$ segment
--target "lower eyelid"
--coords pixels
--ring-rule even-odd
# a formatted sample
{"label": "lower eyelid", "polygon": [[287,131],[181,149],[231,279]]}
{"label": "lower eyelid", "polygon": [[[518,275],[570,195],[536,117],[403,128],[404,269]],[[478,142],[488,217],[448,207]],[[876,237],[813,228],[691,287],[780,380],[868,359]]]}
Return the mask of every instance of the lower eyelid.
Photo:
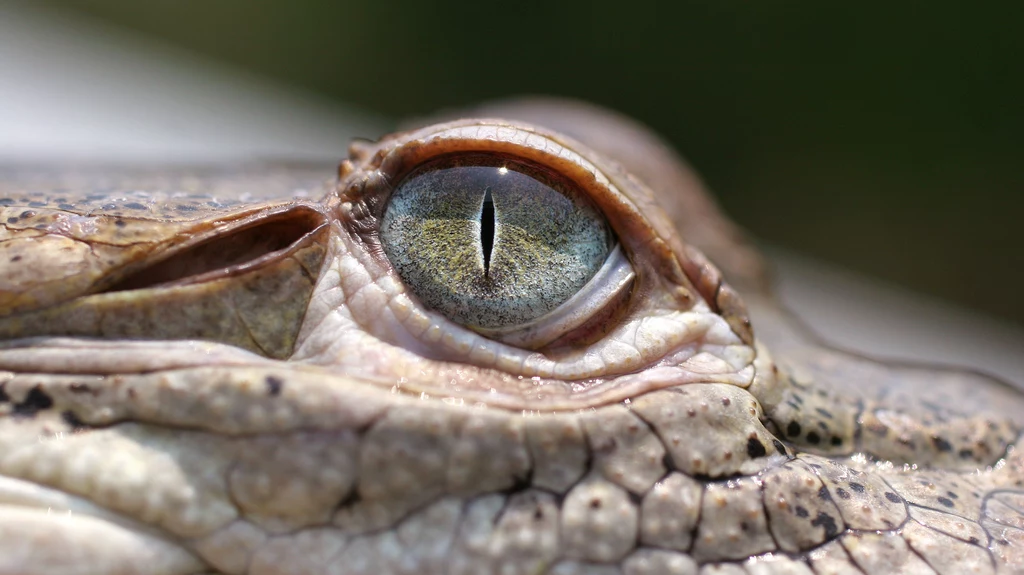
{"label": "lower eyelid", "polygon": [[575,294],[553,311],[524,325],[506,329],[487,329],[477,328],[473,330],[492,339],[523,348],[535,349],[549,344],[587,324],[594,316],[599,314],[629,291],[635,279],[635,272],[620,245],[616,245],[599,271]]}

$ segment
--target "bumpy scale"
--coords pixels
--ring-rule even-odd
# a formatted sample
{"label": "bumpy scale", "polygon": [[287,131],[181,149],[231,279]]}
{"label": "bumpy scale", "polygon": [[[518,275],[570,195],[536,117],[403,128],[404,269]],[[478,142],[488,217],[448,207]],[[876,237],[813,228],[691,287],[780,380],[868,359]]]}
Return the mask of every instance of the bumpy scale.
{"label": "bumpy scale", "polygon": [[[518,120],[464,120],[423,128],[354,147],[336,183],[317,167],[254,167],[191,174],[7,171],[0,173],[0,464],[0,573],[453,574],[645,574],[1011,573],[1024,571],[1024,399],[1009,386],[965,372],[889,366],[809,342],[767,295],[758,257],[703,194],[696,180],[661,142],[626,119],[581,105],[527,102],[471,114]],[[634,267],[633,288],[595,321],[539,350],[527,350],[492,341],[421,305],[392,269],[376,237],[389,179],[438,153],[512,154],[586,183]]]}

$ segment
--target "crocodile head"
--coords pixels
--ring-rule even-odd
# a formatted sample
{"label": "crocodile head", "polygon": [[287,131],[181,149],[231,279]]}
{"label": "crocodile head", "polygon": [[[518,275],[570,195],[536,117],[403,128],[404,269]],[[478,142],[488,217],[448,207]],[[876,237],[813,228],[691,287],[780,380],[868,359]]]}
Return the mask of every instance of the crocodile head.
{"label": "crocodile head", "polygon": [[528,103],[478,111],[473,117],[430,125],[354,146],[339,168],[292,165],[109,170],[5,168],[0,182],[0,573],[308,574],[405,573],[967,573],[1012,572],[1024,564],[1024,462],[1019,451],[1024,402],[1017,390],[977,373],[875,362],[816,341],[773,302],[758,254],[717,210],[687,167],[654,136],[626,119],[590,107]]}

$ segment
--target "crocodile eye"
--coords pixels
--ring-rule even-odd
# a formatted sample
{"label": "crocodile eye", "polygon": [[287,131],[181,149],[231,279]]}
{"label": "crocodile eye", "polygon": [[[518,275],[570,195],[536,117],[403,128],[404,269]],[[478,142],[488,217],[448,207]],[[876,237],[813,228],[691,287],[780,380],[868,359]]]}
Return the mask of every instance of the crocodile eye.
{"label": "crocodile eye", "polygon": [[380,237],[385,253],[407,286],[425,304],[454,321],[491,338],[529,347],[546,344],[581,324],[607,304],[632,278],[632,271],[601,212],[572,182],[545,168],[498,155],[464,154],[435,159],[413,170],[394,187],[381,222]]}

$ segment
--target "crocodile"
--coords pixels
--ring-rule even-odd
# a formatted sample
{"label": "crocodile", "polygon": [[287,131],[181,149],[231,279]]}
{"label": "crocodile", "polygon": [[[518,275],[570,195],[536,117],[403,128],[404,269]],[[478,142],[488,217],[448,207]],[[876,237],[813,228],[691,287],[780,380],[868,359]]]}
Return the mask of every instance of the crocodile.
{"label": "crocodile", "polygon": [[1024,573],[1024,397],[1014,385],[971,370],[885,362],[840,349],[814,336],[777,303],[763,258],[742,232],[723,215],[693,171],[654,133],[624,116],[588,105],[526,100],[424,120],[377,141],[355,141],[340,166],[298,162],[175,166],[4,166],[0,175],[0,574],[661,574]]}

